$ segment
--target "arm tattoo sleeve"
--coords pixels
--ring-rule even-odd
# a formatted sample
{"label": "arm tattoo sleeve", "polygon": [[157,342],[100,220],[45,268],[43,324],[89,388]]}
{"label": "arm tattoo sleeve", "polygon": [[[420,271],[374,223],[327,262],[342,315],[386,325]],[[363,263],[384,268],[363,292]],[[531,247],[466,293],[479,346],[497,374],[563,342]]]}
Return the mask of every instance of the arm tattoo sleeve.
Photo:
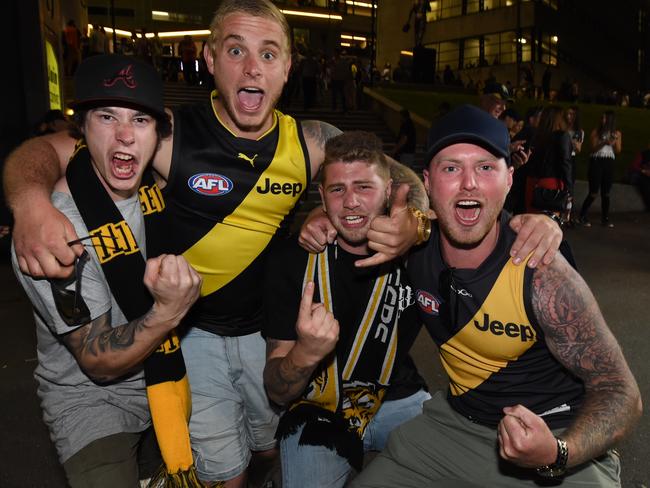
{"label": "arm tattoo sleeve", "polygon": [[[312,373],[315,368],[311,367],[300,367],[293,362],[290,355],[282,357],[278,357],[268,360],[264,372],[264,382],[269,396],[272,400],[280,405],[285,405],[301,395],[308,383]],[[278,341],[269,338],[267,341],[267,356],[277,347]]]}
{"label": "arm tattoo sleeve", "polygon": [[[83,367],[84,359],[93,360],[105,355],[125,350],[133,346],[137,332],[146,328],[146,320],[149,313],[132,321],[114,328],[111,325],[110,310],[86,325],[64,336],[62,340]],[[89,374],[95,382],[106,382],[111,378]]]}
{"label": "arm tattoo sleeve", "polygon": [[342,131],[336,127],[328,123],[315,120],[306,120],[301,122],[301,125],[306,138],[308,138],[316,142],[319,147],[324,151],[325,143],[333,137],[342,133]]}
{"label": "arm tattoo sleeve", "polygon": [[640,393],[635,380],[626,362],[620,347],[606,324],[593,295],[581,277],[559,255],[551,265],[534,271],[532,287],[532,304],[535,315],[544,332],[547,345],[552,353],[564,367],[584,382],[586,393],[584,404],[571,425],[563,436],[571,445],[569,464],[578,465],[601,454],[626,434],[638,419],[641,412]]}

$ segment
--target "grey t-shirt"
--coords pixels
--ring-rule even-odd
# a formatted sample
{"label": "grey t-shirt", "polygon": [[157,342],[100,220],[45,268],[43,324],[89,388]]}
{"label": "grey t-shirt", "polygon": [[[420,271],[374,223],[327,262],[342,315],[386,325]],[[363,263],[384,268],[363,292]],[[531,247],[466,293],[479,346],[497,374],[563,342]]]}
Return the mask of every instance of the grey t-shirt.
{"label": "grey t-shirt", "polygon": [[[58,313],[53,298],[49,282],[43,279],[35,280],[21,273],[17,264],[15,253],[12,247],[12,260],[15,273],[33,305],[37,331],[37,347],[38,365],[35,371],[44,418],[62,463],[92,441],[121,432],[141,432],[151,424],[142,370],[116,383],[101,386],[95,383],[85,375],[74,357],[59,337],[76,329],[64,323]],[[90,257],[83,267],[81,282],[81,293],[90,311],[93,320],[110,310],[112,327],[128,322],[111,294],[93,246],[86,245]],[[143,253],[145,249],[144,222],[137,194],[116,204],[132,231]],[[53,192],[52,203],[71,220],[79,237],[87,237],[88,231],[71,196],[63,193]],[[143,280],[140,275],[134,280]]]}

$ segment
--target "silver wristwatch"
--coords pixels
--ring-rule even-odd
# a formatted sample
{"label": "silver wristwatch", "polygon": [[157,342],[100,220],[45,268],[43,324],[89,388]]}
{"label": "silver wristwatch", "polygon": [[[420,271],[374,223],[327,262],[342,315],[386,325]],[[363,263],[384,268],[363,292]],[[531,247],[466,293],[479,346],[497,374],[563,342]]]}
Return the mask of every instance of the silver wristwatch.
{"label": "silver wristwatch", "polygon": [[536,471],[539,476],[546,478],[557,478],[562,476],[565,474],[568,460],[568,449],[566,441],[556,437],[557,447],[557,457],[554,463],[536,468]]}

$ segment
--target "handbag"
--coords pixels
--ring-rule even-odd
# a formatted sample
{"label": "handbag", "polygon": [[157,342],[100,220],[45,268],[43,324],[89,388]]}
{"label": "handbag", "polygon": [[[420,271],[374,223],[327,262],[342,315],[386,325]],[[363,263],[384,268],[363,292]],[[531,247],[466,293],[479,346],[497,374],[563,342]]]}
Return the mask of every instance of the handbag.
{"label": "handbag", "polygon": [[532,206],[541,211],[548,211],[561,212],[565,210],[570,196],[569,192],[565,187],[563,181],[557,178],[549,177],[537,179],[533,188],[532,201]]}
{"label": "handbag", "polygon": [[549,189],[538,186],[533,189],[533,195],[532,206],[540,210],[545,210],[557,212],[561,212],[565,210],[569,199],[569,191],[562,189]]}

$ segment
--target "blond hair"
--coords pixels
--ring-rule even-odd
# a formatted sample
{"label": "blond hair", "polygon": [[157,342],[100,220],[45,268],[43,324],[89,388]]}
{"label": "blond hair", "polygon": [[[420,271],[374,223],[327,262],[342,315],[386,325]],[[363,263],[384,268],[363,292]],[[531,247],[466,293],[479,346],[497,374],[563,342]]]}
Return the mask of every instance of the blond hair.
{"label": "blond hair", "polygon": [[223,0],[218,7],[210,24],[210,35],[208,40],[208,44],[213,53],[215,51],[216,43],[221,33],[221,26],[225,18],[229,15],[239,13],[247,14],[251,16],[265,18],[278,23],[285,35],[285,46],[287,53],[290,53],[291,37],[291,30],[287,21],[283,13],[269,0]]}

